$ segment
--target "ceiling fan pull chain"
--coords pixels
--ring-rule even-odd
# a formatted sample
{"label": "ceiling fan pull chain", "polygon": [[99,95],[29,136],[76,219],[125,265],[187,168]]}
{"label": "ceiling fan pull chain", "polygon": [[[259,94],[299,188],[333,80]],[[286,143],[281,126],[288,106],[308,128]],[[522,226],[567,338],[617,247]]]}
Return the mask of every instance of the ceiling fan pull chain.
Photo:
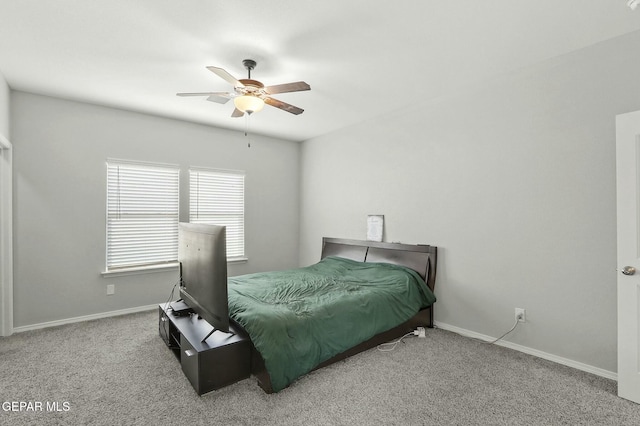
{"label": "ceiling fan pull chain", "polygon": [[245,137],[247,137],[247,145],[249,149],[251,146],[251,139],[249,134],[250,132],[249,126],[250,114],[246,114],[245,117]]}

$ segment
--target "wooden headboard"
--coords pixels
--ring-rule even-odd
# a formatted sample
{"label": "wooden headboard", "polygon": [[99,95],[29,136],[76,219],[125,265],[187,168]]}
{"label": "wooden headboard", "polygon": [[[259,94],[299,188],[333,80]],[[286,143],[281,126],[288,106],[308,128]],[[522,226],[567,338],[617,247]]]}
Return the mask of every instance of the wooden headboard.
{"label": "wooden headboard", "polygon": [[435,285],[437,258],[437,247],[428,245],[413,245],[397,243],[389,243],[355,240],[324,237],[321,258],[329,256],[337,256],[363,262],[381,262],[395,264],[407,267],[417,272],[425,281],[433,292]]}

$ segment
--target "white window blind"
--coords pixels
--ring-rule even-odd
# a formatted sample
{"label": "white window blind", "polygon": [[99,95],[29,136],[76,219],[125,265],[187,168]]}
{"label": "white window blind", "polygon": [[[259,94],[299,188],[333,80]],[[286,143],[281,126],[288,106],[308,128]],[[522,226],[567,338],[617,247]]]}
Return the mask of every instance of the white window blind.
{"label": "white window blind", "polygon": [[245,257],[244,246],[244,172],[190,169],[190,223],[205,223],[226,226],[227,254],[228,259]]}
{"label": "white window blind", "polygon": [[179,208],[179,167],[108,161],[107,169],[107,270],[130,267],[156,265],[177,261]]}

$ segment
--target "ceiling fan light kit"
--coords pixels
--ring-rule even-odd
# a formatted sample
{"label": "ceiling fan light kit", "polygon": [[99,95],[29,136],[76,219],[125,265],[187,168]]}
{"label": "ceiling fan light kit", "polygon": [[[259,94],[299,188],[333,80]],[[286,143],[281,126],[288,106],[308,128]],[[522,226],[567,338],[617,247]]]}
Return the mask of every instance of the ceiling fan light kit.
{"label": "ceiling fan light kit", "polygon": [[274,94],[310,90],[310,86],[303,81],[289,83],[265,87],[264,84],[259,81],[251,79],[251,71],[258,65],[254,60],[246,59],[242,62],[248,73],[248,78],[238,80],[222,68],[211,66],[206,68],[234,86],[234,92],[178,93],[177,96],[207,96],[207,100],[223,104],[228,102],[229,99],[233,99],[235,108],[231,116],[234,117],[240,117],[246,114],[250,115],[261,110],[265,104],[278,108],[295,115],[301,114],[304,110],[300,108],[281,101],[270,96]]}
{"label": "ceiling fan light kit", "polygon": [[259,112],[264,107],[265,103],[262,99],[253,95],[243,95],[238,97],[234,98],[234,104],[236,108],[240,111],[244,113],[251,114],[255,112]]}

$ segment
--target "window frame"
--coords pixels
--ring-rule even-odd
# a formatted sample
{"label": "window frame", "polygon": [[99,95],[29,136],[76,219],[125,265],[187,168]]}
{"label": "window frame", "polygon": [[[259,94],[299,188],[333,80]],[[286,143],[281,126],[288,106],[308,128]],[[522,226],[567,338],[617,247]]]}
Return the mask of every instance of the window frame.
{"label": "window frame", "polygon": [[[189,223],[203,223],[227,226],[227,263],[248,261],[246,253],[245,211],[246,191],[246,172],[242,170],[234,170],[191,166],[188,171],[189,175]],[[204,210],[201,214],[201,202],[202,194],[199,188],[194,195],[194,185],[202,184],[201,176],[221,181],[228,180],[233,185],[239,185],[241,188],[240,192],[231,190],[227,187],[223,188],[217,187],[218,194],[223,194],[234,206],[226,206],[217,214],[221,216],[227,216],[227,220],[220,222],[214,220],[202,219],[201,216],[215,216],[211,211]],[[228,219],[235,215],[237,227],[230,225]],[[212,187],[216,185],[209,181],[206,189],[212,192]],[[216,202],[208,199],[208,203]]]}
{"label": "window frame", "polygon": [[[180,166],[173,164],[145,162],[108,158],[106,164],[105,258],[105,269],[102,276],[115,276],[133,273],[143,273],[174,268],[178,267],[178,225],[180,217]],[[126,170],[132,170],[144,181],[145,177],[157,176],[159,172],[169,185],[168,187],[157,187],[157,181],[150,180],[142,190],[133,186],[124,190],[135,188],[131,191],[144,192],[145,196],[153,193],[154,202],[147,197],[147,207],[144,200],[139,204],[129,204],[127,208],[134,206],[135,214],[130,209],[126,214],[132,217],[137,216],[141,221],[141,227],[133,229],[143,230],[148,234],[150,218],[157,219],[172,232],[167,236],[166,228],[157,230],[151,234],[164,238],[150,244],[157,253],[153,255],[141,253],[149,248],[138,248],[139,261],[133,262],[114,261],[114,238],[123,238],[130,231],[124,231],[114,237],[114,231],[112,227],[114,210],[122,209],[122,205],[116,206],[112,205],[114,194],[122,196],[121,183],[114,184],[111,180],[112,167],[120,167]],[[159,213],[162,209],[170,207],[168,214]],[[152,209],[141,213],[138,209],[148,208]],[[131,254],[135,257],[136,248],[131,248]],[[125,182],[128,186],[132,182]],[[146,215],[147,222],[143,221]],[[118,197],[117,202],[122,202]],[[117,213],[122,215],[122,210]],[[136,235],[134,230],[131,235]],[[157,194],[167,195],[165,197]],[[161,252],[166,254],[157,254]]]}

